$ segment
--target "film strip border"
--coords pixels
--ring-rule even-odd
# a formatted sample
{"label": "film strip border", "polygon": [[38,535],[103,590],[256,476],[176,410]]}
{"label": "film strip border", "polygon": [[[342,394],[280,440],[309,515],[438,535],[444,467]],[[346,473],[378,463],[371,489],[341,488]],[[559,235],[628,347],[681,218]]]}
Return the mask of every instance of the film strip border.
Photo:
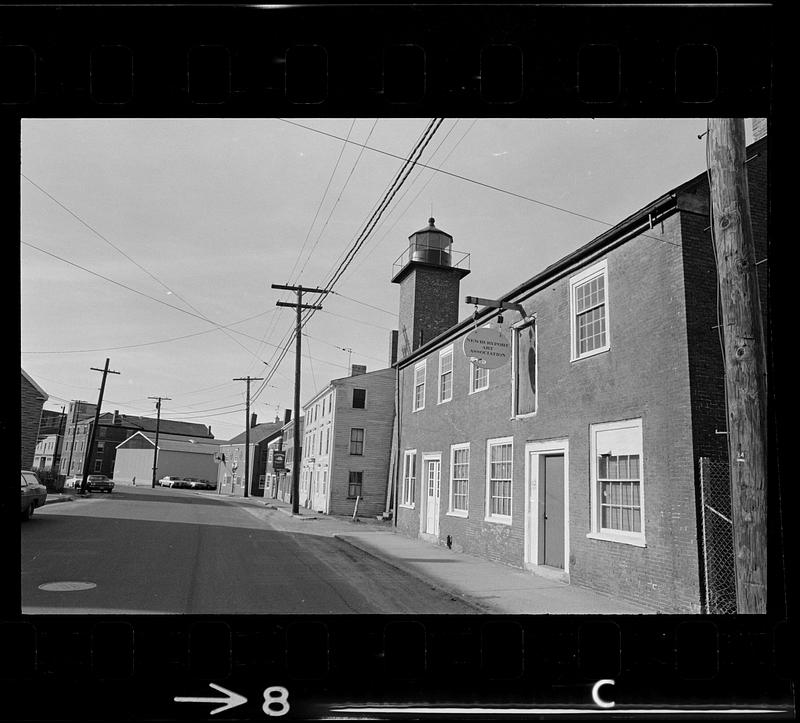
{"label": "film strip border", "polygon": [[[733,709],[788,715],[791,711],[789,630],[786,624],[755,616],[689,620],[671,616],[638,616],[629,618],[436,616],[417,618],[369,616],[233,618],[40,619],[0,624],[0,674],[5,690],[30,703],[36,719],[100,718],[124,703],[125,716],[143,721],[154,718],[182,719],[208,715],[208,709],[175,702],[176,697],[209,696],[211,683],[248,699],[237,715],[249,715],[264,705],[267,690],[284,690],[294,715],[319,719],[339,710],[388,709],[393,707],[504,709],[600,711],[609,702],[616,711],[706,709],[710,713]],[[596,686],[601,681],[607,686],[600,698]]]}
{"label": "film strip border", "polygon": [[68,6],[15,8],[0,37],[0,107],[26,113],[126,115],[155,110],[158,114],[211,115],[222,113],[262,114],[405,115],[437,113],[451,115],[676,115],[741,114],[767,116],[770,106],[774,9],[767,5],[711,7],[695,6],[598,7],[498,6],[396,6],[292,8],[284,6],[240,7],[92,7]]}

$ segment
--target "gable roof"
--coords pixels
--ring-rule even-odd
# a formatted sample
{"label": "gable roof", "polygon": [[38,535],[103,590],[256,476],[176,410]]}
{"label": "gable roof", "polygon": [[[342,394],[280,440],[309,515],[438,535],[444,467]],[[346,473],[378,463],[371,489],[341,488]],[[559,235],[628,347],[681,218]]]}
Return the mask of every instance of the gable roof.
{"label": "gable roof", "polygon": [[35,382],[31,376],[26,373],[24,369],[21,369],[21,373],[23,378],[33,387],[40,397],[41,396],[46,401],[50,396]]}
{"label": "gable roof", "polygon": [[[175,435],[198,438],[213,439],[208,427],[202,424],[171,420],[162,418],[160,422],[154,418],[120,414],[121,424],[113,424],[114,414],[110,412],[101,413],[99,418],[101,426],[114,427],[155,433],[157,424],[161,435]],[[95,417],[91,416],[78,420],[82,423],[90,422]]]}
{"label": "gable roof", "polygon": [[[215,454],[221,442],[220,440],[205,438],[196,438],[187,436],[169,435],[164,435],[160,434],[159,439],[158,446],[160,450],[179,451],[210,454]],[[155,442],[155,434],[141,431],[137,431],[122,442],[116,446],[118,449],[135,438],[140,437],[147,440],[153,446]]]}
{"label": "gable roof", "polygon": [[[284,423],[279,421],[259,424],[250,428],[249,435],[251,444],[256,444],[277,435],[281,432]],[[245,444],[247,432],[245,431],[229,440],[226,444]]]}

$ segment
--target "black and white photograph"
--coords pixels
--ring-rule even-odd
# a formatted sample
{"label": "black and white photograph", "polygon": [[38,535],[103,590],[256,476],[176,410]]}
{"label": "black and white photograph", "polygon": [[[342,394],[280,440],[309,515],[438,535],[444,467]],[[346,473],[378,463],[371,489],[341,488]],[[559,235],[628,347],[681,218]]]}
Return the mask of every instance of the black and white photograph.
{"label": "black and white photograph", "polygon": [[766,613],[767,594],[766,382],[770,335],[768,253],[768,118],[356,117],[22,117],[20,127],[21,523],[21,605],[23,614],[200,614],[622,615]]}

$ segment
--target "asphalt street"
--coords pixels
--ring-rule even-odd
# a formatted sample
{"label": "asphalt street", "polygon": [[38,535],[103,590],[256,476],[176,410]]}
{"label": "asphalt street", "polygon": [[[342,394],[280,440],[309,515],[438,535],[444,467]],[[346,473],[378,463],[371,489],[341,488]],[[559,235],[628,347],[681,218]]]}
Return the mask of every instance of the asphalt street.
{"label": "asphalt street", "polygon": [[21,525],[21,566],[22,612],[28,614],[68,613],[183,614],[330,614],[369,613],[392,614],[460,614],[476,612],[463,602],[330,535],[286,531],[278,511],[252,515],[246,508],[188,490],[122,487],[109,494],[95,493],[89,498],[39,508],[31,520]]}

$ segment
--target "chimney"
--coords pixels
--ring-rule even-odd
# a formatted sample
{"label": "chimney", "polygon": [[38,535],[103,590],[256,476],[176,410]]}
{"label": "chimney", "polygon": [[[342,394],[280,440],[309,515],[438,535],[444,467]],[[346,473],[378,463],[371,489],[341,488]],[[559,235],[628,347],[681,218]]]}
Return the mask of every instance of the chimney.
{"label": "chimney", "polygon": [[122,420],[119,414],[119,410],[114,410],[113,417],[113,424],[116,425],[121,425]]}
{"label": "chimney", "polygon": [[257,422],[257,415],[255,412],[251,413],[250,422],[250,427],[252,428],[256,426]]}
{"label": "chimney", "polygon": [[753,136],[753,142],[757,141],[767,135],[767,118],[752,118],[751,120]]}
{"label": "chimney", "polygon": [[390,366],[395,364],[397,360],[398,340],[398,330],[392,330],[390,336]]}
{"label": "chimney", "polygon": [[284,418],[284,424],[287,424],[291,421],[292,417],[292,410],[290,409],[285,409]]}
{"label": "chimney", "polygon": [[351,376],[355,376],[364,374],[368,371],[366,365],[353,364],[351,367]]}

